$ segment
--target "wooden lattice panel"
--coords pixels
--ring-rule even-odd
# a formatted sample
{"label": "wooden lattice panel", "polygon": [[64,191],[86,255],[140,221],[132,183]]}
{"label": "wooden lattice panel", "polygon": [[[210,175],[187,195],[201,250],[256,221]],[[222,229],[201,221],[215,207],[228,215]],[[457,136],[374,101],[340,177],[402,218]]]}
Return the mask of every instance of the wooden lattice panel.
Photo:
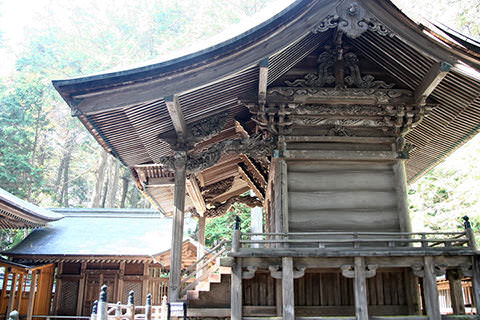
{"label": "wooden lattice panel", "polygon": [[128,302],[128,295],[131,290],[133,290],[134,291],[135,303],[140,304],[141,304],[142,294],[142,282],[138,281],[125,281],[124,284],[124,289],[123,300],[121,301],[125,301]]}
{"label": "wooden lattice panel", "polygon": [[78,281],[65,281],[65,279],[62,283],[61,295],[60,300],[60,304],[58,314],[63,315],[76,315],[76,309],[78,293]]}

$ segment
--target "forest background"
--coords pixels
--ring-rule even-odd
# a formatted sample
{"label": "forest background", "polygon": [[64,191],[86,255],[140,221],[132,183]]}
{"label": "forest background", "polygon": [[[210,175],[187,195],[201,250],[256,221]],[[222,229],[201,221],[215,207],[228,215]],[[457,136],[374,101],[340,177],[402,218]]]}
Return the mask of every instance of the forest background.
{"label": "forest background", "polygon": [[[132,182],[129,171],[99,146],[77,119],[71,117],[69,108],[52,87],[51,80],[84,75],[144,63],[204,41],[245,20],[262,10],[264,16],[287,5],[291,1],[271,0],[112,0],[52,1],[0,0],[0,187],[26,200],[44,207],[110,207],[147,208],[151,205],[140,194]],[[444,162],[409,187],[410,205],[415,230],[457,229],[464,214],[471,217],[477,230],[480,226],[480,191],[477,187],[480,181],[480,137],[476,137],[458,150]],[[476,0],[436,0],[434,7],[429,0],[394,0],[395,4],[410,16],[438,21],[476,39],[480,38],[480,3]],[[244,218],[244,227],[249,228],[248,208],[237,206],[235,211],[207,225],[207,239],[211,242],[229,232],[233,214],[241,214]],[[3,231],[0,235],[0,248],[4,248],[19,240],[23,234]]]}

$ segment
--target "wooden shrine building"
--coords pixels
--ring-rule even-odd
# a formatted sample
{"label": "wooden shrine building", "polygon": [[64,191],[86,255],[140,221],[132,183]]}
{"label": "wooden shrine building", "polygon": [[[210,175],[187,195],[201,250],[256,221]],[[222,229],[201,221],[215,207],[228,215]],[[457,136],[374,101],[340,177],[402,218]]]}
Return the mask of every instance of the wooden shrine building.
{"label": "wooden shrine building", "polygon": [[[56,281],[54,298],[51,306],[52,314],[61,316],[90,315],[93,301],[98,299],[98,295],[101,285],[106,284],[110,287],[108,299],[125,303],[131,289],[135,292],[137,303],[145,303],[146,291],[155,294],[154,303],[160,304],[163,296],[168,294],[168,272],[170,268],[170,252],[172,219],[164,217],[156,210],[148,209],[58,208],[60,209],[50,209],[65,217],[61,220],[50,223],[48,227],[33,230],[23,241],[13,248],[3,253],[11,258],[14,263],[29,264],[48,264],[52,266],[51,279],[53,284],[53,272],[56,266]],[[186,238],[182,246],[182,268],[186,268],[197,260],[196,242]],[[50,299],[45,302],[46,309],[44,315],[48,315],[50,310]]]}
{"label": "wooden shrine building", "polygon": [[[31,320],[33,315],[44,315],[49,314],[49,308],[53,283],[53,278],[55,266],[49,263],[38,263],[26,265],[0,259],[0,272],[1,276],[0,287],[1,291],[0,296],[0,314],[8,315],[12,310],[17,310],[20,316],[24,316],[27,320]],[[45,226],[49,223],[63,218],[63,215],[47,209],[41,208],[23,200],[0,188],[0,228],[5,229],[33,229]]]}
{"label": "wooden shrine building", "polygon": [[39,207],[21,199],[6,191],[0,188],[0,229],[32,229],[45,226],[47,223],[61,219],[63,216],[50,210]]}
{"label": "wooden shrine building", "polygon": [[[480,307],[480,277],[475,244],[468,220],[465,229],[456,233],[416,234],[411,232],[406,187],[477,133],[480,127],[480,46],[478,42],[431,24],[420,24],[408,18],[388,0],[298,0],[276,15],[242,34],[198,52],[139,68],[52,82],[78,118],[103,147],[130,168],[139,188],[167,215],[173,215],[169,300],[189,299],[190,306],[204,310],[203,315],[239,319],[243,316],[281,316],[289,320],[302,315],[316,316],[341,315],[365,319],[370,315],[417,315],[424,310],[430,319],[440,319],[436,276],[446,272],[456,296],[460,295],[458,283],[463,276],[473,275],[474,301]],[[205,220],[224,214],[236,201],[265,208],[264,232],[249,234],[235,229],[229,258],[223,262],[231,267],[231,278],[225,277],[223,294],[206,293],[194,302],[182,286],[181,253],[184,215],[188,210],[198,217],[200,226],[204,226]],[[461,299],[456,299],[454,310],[464,314]],[[204,228],[200,227],[198,239],[203,242]],[[241,196],[251,189],[255,196]]]}

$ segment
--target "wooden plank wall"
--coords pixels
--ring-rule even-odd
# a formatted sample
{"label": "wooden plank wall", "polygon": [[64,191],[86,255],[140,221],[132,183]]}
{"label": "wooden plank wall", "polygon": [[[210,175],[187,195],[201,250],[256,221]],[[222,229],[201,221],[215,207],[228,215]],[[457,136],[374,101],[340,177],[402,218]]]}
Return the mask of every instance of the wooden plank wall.
{"label": "wooden plank wall", "polygon": [[[337,315],[354,314],[354,300],[353,279],[343,277],[340,271],[325,269],[308,269],[303,277],[294,280],[294,287],[295,307],[304,312],[319,315]],[[377,275],[367,280],[367,301],[372,314],[383,315],[394,314],[398,311],[408,315],[407,286],[409,270],[400,269],[394,270],[377,270]],[[275,296],[276,282],[270,276],[268,272],[257,272],[254,278],[247,280],[243,280],[243,296],[244,306],[275,306]]]}
{"label": "wooden plank wall", "polygon": [[367,161],[289,161],[288,166],[289,232],[347,231],[351,232],[372,231],[399,232],[400,228],[394,182],[393,162]]}

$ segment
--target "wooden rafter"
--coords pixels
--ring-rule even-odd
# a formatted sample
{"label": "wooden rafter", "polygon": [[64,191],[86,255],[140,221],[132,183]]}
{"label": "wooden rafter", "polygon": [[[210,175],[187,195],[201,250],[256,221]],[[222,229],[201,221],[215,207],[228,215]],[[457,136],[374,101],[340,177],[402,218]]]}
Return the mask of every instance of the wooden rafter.
{"label": "wooden rafter", "polygon": [[268,79],[269,62],[268,58],[267,58],[260,60],[259,67],[259,76],[258,97],[258,102],[261,104],[266,102],[267,83]]}
{"label": "wooden rafter", "polygon": [[253,190],[256,196],[262,201],[264,201],[264,197],[261,191],[254,182],[253,180],[245,170],[240,166],[238,166],[238,171],[243,180],[247,183],[251,190]]}
{"label": "wooden rafter", "polygon": [[441,61],[433,64],[430,69],[424,77],[422,81],[415,91],[414,94],[414,100],[416,104],[425,104],[426,99],[435,89],[451,69],[451,65],[445,62]]}
{"label": "wooden rafter", "polygon": [[249,157],[245,155],[241,155],[241,158],[250,171],[250,173],[254,175],[254,179],[260,184],[263,189],[265,189],[267,185],[267,181],[266,181],[264,176],[263,175],[259,170],[257,166],[253,163]]}
{"label": "wooden rafter", "polygon": [[179,139],[186,139],[188,133],[188,129],[185,122],[182,110],[180,104],[178,100],[178,95],[171,95],[173,96],[168,96],[164,98],[167,108],[175,130]]}
{"label": "wooden rafter", "polygon": [[194,205],[196,210],[200,216],[204,216],[203,215],[206,210],[206,204],[201,192],[201,191],[195,178],[193,176],[187,180],[187,186],[186,184],[188,195],[189,193],[190,198]]}

